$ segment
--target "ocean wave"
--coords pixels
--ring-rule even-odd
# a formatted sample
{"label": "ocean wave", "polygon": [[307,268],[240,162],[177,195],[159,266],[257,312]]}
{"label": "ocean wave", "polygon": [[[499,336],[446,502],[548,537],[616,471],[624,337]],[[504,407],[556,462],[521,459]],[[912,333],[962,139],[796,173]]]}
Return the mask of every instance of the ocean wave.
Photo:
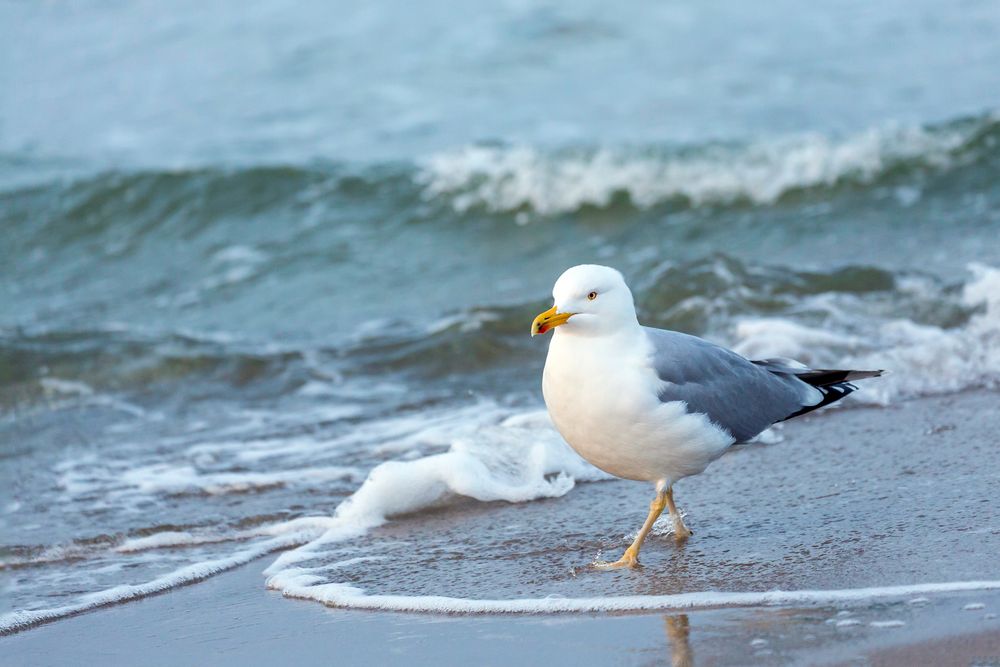
{"label": "ocean wave", "polygon": [[141,417],[154,418],[160,413],[119,397],[124,393],[150,389],[161,383],[167,385],[196,377],[203,381],[202,391],[218,382],[227,392],[235,388],[274,382],[273,391],[277,394],[288,393],[307,381],[309,372],[303,348],[245,341],[223,334],[204,335],[178,331],[155,331],[124,325],[111,325],[102,328],[74,330],[40,328],[0,329],[0,364],[9,370],[0,383],[0,412],[23,417],[31,414],[32,408],[49,410],[67,406],[99,405]]}
{"label": "ocean wave", "polygon": [[[794,192],[875,186],[898,177],[904,187],[909,176],[948,170],[996,157],[1000,139],[1000,120],[994,112],[927,126],[888,124],[841,137],[818,133],[777,136],[750,141],[712,142],[684,145],[547,146],[470,144],[406,161],[364,163],[332,160],[290,164],[108,171],[32,181],[29,186],[17,180],[0,185],[0,197],[10,221],[18,222],[31,212],[30,235],[48,247],[129,222],[128,238],[117,239],[125,247],[135,243],[134,235],[164,227],[192,233],[215,221],[287,213],[307,222],[333,205],[344,206],[365,202],[385,208],[374,220],[399,216],[416,220],[440,219],[443,209],[461,215],[476,210],[491,213],[545,216],[569,213],[588,207],[604,208],[622,200],[641,210],[667,203],[689,206],[775,203]],[[906,201],[919,196],[919,190],[902,188],[898,195]]]}
{"label": "ocean wave", "polygon": [[[110,328],[90,331],[0,330],[0,358],[14,370],[0,386],[0,409],[22,417],[36,411],[91,404],[153,420],[160,413],[132,397],[134,392],[183,391],[196,386],[200,396],[232,397],[235,392],[256,396],[289,397],[338,410],[334,418],[361,417],[364,403],[350,397],[360,376],[368,388],[406,385],[410,382],[457,382],[474,391],[494,386],[500,373],[509,389],[528,381],[545,351],[523,333],[544,299],[512,305],[465,307],[423,322],[359,323],[355,334],[322,345],[257,343],[232,336]],[[827,271],[806,271],[744,262],[722,254],[650,270],[635,284],[640,319],[650,325],[706,336],[751,357],[788,356],[817,366],[845,364],[894,368],[904,371],[880,383],[883,400],[996,385],[1000,380],[1000,360],[996,355],[1000,307],[992,295],[1000,290],[999,269],[972,264],[968,281],[957,285],[927,274],[887,270],[870,266],[846,266]],[[245,456],[252,456],[255,447],[241,443]],[[94,367],[94,354],[100,354],[102,365]],[[50,369],[48,375],[36,376],[40,368]],[[524,362],[512,367],[511,358]]]}
{"label": "ocean wave", "polygon": [[746,356],[757,358],[780,356],[797,358],[815,367],[885,368],[891,372],[875,383],[867,383],[857,396],[861,400],[882,405],[910,397],[949,393],[976,388],[1000,388],[1000,269],[973,263],[969,268],[971,279],[961,288],[960,301],[969,311],[968,319],[956,327],[919,323],[905,317],[864,318],[864,327],[859,326],[849,303],[827,304],[828,319],[823,326],[812,326],[782,318],[747,318],[735,323],[736,350]]}
{"label": "ocean wave", "polygon": [[522,213],[521,221],[528,221],[528,212],[542,216],[570,213],[585,207],[605,208],[621,197],[640,210],[672,201],[694,206],[747,202],[753,205],[773,204],[792,192],[845,185],[867,186],[904,172],[946,169],[975,159],[977,154],[994,152],[1000,123],[993,114],[972,121],[966,120],[930,127],[886,126],[842,138],[813,134],[782,137],[742,144],[711,144],[681,148],[636,147],[546,150],[528,146],[469,146],[440,153],[424,160],[416,179],[428,199],[446,197],[456,212],[480,209],[490,212]]}

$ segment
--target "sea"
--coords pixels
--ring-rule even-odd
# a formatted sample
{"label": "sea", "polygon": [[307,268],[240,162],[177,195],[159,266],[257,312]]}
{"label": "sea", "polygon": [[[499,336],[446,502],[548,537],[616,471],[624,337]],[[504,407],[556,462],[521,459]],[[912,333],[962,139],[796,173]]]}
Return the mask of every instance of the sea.
{"label": "sea", "polygon": [[[891,373],[856,393],[841,410],[891,410],[914,399],[1000,386],[1000,6],[988,1],[622,2],[206,2],[0,3],[0,634],[181,586],[254,561],[265,571],[259,586],[340,606],[459,611],[644,608],[643,598],[579,597],[562,577],[555,597],[543,567],[508,588],[451,590],[443,580],[392,566],[407,551],[431,562],[441,536],[388,530],[430,515],[439,527],[455,512],[490,526],[490,508],[534,505],[586,487],[598,495],[607,476],[580,460],[561,440],[546,417],[539,384],[548,340],[528,336],[532,317],[551,306],[550,286],[564,269],[581,262],[614,265],[631,283],[642,322],[703,336],[753,358],[785,355],[817,367],[886,368]],[[530,523],[513,526],[506,557],[555,534]],[[453,536],[484,564],[495,556],[471,532]],[[583,568],[599,554],[558,537]],[[605,535],[608,553],[619,548],[621,535]],[[415,593],[402,583],[413,575],[423,582]]]}

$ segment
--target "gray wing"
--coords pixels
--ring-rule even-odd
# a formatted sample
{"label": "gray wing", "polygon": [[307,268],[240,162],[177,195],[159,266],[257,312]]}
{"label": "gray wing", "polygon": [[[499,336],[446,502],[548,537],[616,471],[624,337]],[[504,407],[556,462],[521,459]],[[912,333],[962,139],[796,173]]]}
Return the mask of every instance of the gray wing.
{"label": "gray wing", "polygon": [[728,431],[739,442],[751,439],[771,425],[821,401],[823,394],[791,373],[778,373],[765,369],[736,353],[696,337],[672,331],[643,327],[654,349],[652,360],[655,371],[664,384],[659,393],[662,402],[684,401],[689,412],[706,414],[713,422]]}

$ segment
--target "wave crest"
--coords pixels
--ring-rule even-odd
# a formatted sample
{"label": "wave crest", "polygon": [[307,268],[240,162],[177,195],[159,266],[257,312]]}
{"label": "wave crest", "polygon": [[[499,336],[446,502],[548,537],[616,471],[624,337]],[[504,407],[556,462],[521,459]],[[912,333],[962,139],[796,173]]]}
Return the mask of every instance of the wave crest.
{"label": "wave crest", "polygon": [[871,129],[839,140],[819,134],[807,134],[741,144],[718,143],[686,148],[603,148],[546,151],[528,146],[471,146],[440,153],[425,160],[416,178],[427,198],[448,197],[453,208],[460,213],[479,208],[493,213],[530,211],[542,216],[569,213],[587,206],[603,208],[623,197],[640,210],[674,201],[692,206],[748,202],[754,205],[770,204],[795,191],[838,186],[844,184],[868,185],[901,170],[946,168],[962,161],[967,152],[991,147],[998,123],[992,115],[972,121],[961,121],[929,128],[896,125]]}

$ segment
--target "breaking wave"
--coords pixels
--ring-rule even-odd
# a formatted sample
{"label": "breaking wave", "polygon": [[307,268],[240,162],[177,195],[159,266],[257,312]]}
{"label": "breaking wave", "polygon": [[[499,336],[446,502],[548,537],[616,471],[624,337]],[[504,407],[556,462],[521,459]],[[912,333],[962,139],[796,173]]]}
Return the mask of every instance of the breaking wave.
{"label": "breaking wave", "polygon": [[[336,201],[343,205],[364,200],[385,202],[385,218],[436,219],[446,210],[459,215],[472,211],[500,214],[523,214],[518,220],[577,212],[585,208],[605,208],[623,201],[640,210],[667,203],[677,207],[772,204],[797,192],[819,192],[846,188],[863,189],[890,183],[918,181],[926,175],[997,159],[1000,121],[991,113],[930,126],[887,125],[844,137],[815,134],[780,136],[749,142],[719,142],[691,145],[650,145],[543,147],[527,145],[470,145],[433,154],[413,162],[357,163],[318,161],[307,164],[240,167],[206,167],[157,171],[109,172],[90,176],[79,174],[34,182],[10,181],[0,193],[0,199],[14,215],[37,205],[39,200],[59,196],[60,206],[43,228],[47,234],[76,235],[119,218],[149,219],[146,225],[194,227],[215,217],[290,212],[307,217],[315,215],[314,207]],[[59,231],[61,218],[76,220],[76,229]]]}
{"label": "breaking wave", "polygon": [[946,170],[995,152],[1000,125],[994,116],[928,128],[895,126],[873,129],[840,140],[817,134],[786,137],[745,144],[714,144],[683,148],[609,148],[554,150],[548,151],[528,146],[471,146],[441,153],[426,160],[416,180],[424,187],[425,198],[449,197],[454,210],[461,212],[479,208],[492,212],[532,212],[541,216],[570,213],[584,207],[604,208],[621,198],[641,209],[672,201],[692,206],[746,202],[754,205],[771,204],[791,193],[844,186],[863,187],[922,171]]}

